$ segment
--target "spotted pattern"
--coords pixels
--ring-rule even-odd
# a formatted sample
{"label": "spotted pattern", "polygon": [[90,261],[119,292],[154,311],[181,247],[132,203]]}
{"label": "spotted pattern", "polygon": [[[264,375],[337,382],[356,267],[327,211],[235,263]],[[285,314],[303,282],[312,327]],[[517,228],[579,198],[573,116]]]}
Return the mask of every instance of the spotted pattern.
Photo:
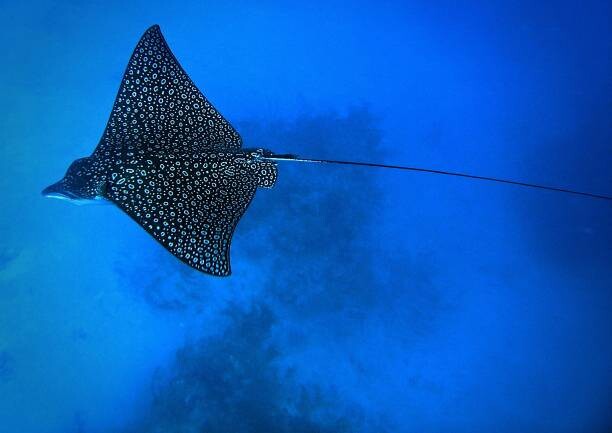
{"label": "spotted pattern", "polygon": [[272,162],[258,161],[252,157],[256,152],[242,154],[219,152],[197,155],[178,155],[152,156],[130,160],[111,175],[107,185],[106,196],[138,222],[173,254],[194,268],[213,275],[225,276],[231,273],[229,254],[231,239],[236,226],[252,199],[258,186],[272,187],[276,178],[276,167]]}
{"label": "spotted pattern", "polygon": [[94,153],[106,157],[112,157],[118,148],[129,153],[163,152],[172,153],[197,153],[218,147],[226,149],[240,149],[242,142],[241,137],[201,93],[182,68],[171,51],[161,33],[159,26],[153,26],[146,31],[138,43],[130,59],[119,89],[108,123],[101,140]]}
{"label": "spotted pattern", "polygon": [[266,150],[243,149],[240,136],[203,96],[180,66],[167,45],[157,25],[145,32],[133,53],[124,76],[109,120],[100,142],[92,155],[73,162],[63,180],[52,186],[71,199],[93,199],[102,197],[111,201],[133,218],[170,252],[185,263],[208,274],[223,276],[231,274],[229,251],[234,229],[253,198],[257,187],[272,187],[276,181],[277,169],[276,164],[265,159]]}

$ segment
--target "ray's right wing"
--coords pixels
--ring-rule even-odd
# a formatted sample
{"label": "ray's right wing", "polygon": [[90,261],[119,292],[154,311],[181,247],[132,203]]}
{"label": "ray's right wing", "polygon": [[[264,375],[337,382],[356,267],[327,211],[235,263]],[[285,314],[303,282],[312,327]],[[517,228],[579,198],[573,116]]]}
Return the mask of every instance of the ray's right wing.
{"label": "ray's right wing", "polygon": [[172,153],[197,153],[217,147],[229,149],[239,149],[242,144],[241,137],[228,121],[217,111],[198,89],[180,65],[168,46],[161,33],[159,26],[155,25],[148,29],[140,39],[130,59],[122,80],[108,123],[94,155],[109,157],[118,150],[132,152],[138,151]]}

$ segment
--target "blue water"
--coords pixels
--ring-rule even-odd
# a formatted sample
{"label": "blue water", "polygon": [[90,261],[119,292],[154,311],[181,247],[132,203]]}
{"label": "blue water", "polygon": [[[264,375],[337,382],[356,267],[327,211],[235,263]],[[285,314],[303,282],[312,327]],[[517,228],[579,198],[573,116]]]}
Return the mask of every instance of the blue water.
{"label": "blue water", "polygon": [[153,0],[145,2],[29,1],[1,6],[0,218],[0,433],[181,432],[604,432],[612,429],[612,205],[604,201],[430,175],[345,167],[282,164],[276,188],[259,192],[237,230],[232,249],[232,278],[216,279],[190,270],[173,258],[129,218],[112,206],[77,206],[40,197],[40,189],[60,178],[72,159],[90,154],[101,135],[130,52],[147,26],[158,23],[179,60],[203,92],[238,129],[247,145],[307,156],[415,165],[612,193],[612,7],[609,2],[410,2],[172,2]]}

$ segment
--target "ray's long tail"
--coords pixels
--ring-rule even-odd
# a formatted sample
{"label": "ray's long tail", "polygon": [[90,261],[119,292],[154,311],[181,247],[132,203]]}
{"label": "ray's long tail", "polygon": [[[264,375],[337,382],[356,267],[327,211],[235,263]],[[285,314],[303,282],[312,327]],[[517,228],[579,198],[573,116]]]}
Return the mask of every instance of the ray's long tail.
{"label": "ray's long tail", "polygon": [[520,181],[463,173],[417,167],[382,164],[363,162],[336,160],[305,158],[290,154],[275,154],[271,153],[263,156],[265,159],[275,161],[287,161],[311,163],[316,163],[346,165],[369,167],[402,170],[466,178],[477,180],[494,182],[544,190],[560,192],[561,193],[571,194],[612,201],[612,196],[552,186],[531,183]]}

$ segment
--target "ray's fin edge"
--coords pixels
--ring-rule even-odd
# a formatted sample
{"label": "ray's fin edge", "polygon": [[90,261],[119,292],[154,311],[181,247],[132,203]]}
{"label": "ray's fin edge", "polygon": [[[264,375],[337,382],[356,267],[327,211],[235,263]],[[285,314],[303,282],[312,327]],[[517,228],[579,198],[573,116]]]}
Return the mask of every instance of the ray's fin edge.
{"label": "ray's fin edge", "polygon": [[[195,267],[190,261],[183,257],[177,255],[165,246],[162,241],[155,236],[155,232],[145,224],[143,222],[137,215],[122,206],[119,202],[115,200],[108,194],[106,192],[109,188],[108,182],[105,182],[103,187],[101,188],[105,193],[104,198],[110,202],[122,212],[130,217],[136,224],[147,232],[149,236],[155,240],[163,249],[177,260],[188,266],[189,268],[211,276],[223,278],[231,276],[232,270],[230,257],[231,245],[231,241],[226,253],[227,267],[227,273],[217,273],[209,272],[208,270]],[[232,229],[231,238],[233,237],[237,223]]]}

